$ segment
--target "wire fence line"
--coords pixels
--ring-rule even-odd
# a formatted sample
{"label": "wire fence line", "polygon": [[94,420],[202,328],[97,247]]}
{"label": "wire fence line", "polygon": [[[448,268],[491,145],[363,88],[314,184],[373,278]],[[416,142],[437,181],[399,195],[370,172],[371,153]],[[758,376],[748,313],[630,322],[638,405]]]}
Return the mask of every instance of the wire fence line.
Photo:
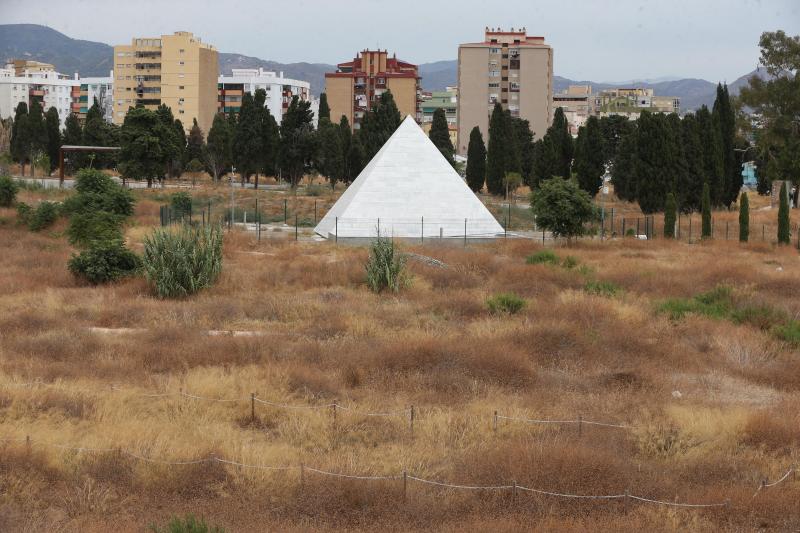
{"label": "wire fence line", "polygon": [[[578,494],[527,487],[516,483],[499,485],[473,485],[459,484],[424,478],[410,474],[404,470],[400,475],[370,475],[335,472],[307,466],[303,463],[296,465],[274,465],[248,464],[224,458],[213,454],[206,457],[184,460],[166,460],[142,455],[120,447],[94,447],[74,446],[35,440],[28,437],[0,437],[0,442],[25,442],[28,449],[35,445],[46,446],[69,451],[93,453],[117,453],[146,463],[168,466],[185,466],[209,463],[217,463],[251,469],[274,471],[300,471],[300,485],[304,484],[304,473],[309,472],[329,477],[366,481],[393,481],[402,480],[404,502],[407,496],[408,481],[446,489],[476,491],[511,491],[515,499],[518,491],[566,499],[601,500],[624,500],[626,504],[630,500],[666,506],[688,508],[702,508],[731,507],[730,499],[720,502],[703,503],[673,502],[648,498],[630,493],[627,489],[624,493],[610,494]],[[764,488],[775,486],[786,481],[797,468],[791,467],[781,478],[770,484],[763,480],[754,497]]]}

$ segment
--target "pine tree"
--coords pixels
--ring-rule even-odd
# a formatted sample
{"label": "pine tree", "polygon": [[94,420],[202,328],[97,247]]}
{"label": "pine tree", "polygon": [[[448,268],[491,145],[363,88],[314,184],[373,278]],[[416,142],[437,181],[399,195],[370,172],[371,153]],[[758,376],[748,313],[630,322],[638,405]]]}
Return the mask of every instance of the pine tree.
{"label": "pine tree", "polygon": [[442,108],[437,108],[433,115],[433,118],[429,134],[429,138],[442,154],[451,166],[456,166],[453,155],[454,151],[449,132],[449,127],[446,119],[445,110]]}
{"label": "pine tree", "polygon": [[120,145],[119,168],[124,178],[139,180],[147,180],[148,187],[152,186],[153,179],[163,179],[171,152],[164,149],[163,142],[171,142],[164,132],[165,127],[155,112],[142,107],[129,108],[120,131]]}
{"label": "pine tree", "polygon": [[316,140],[313,127],[313,113],[310,109],[310,101],[300,101],[298,97],[294,96],[286,112],[283,116],[280,129],[281,136],[279,158],[282,172],[293,188],[297,186],[305,173],[310,166],[316,149]]}
{"label": "pine tree", "polygon": [[592,115],[580,129],[577,140],[575,144],[574,167],[579,186],[592,197],[596,195],[603,182],[603,176],[605,172],[605,165],[603,151],[603,140],[599,120]]}
{"label": "pine tree", "polygon": [[739,205],[739,242],[747,242],[749,238],[749,201],[746,191],[741,194]]}
{"label": "pine tree", "polygon": [[214,181],[217,181],[222,173],[231,165],[232,161],[233,132],[229,121],[223,113],[218,113],[214,118],[207,137],[206,154],[205,160],[213,177]]}
{"label": "pine tree", "polygon": [[786,245],[790,244],[791,233],[790,232],[790,225],[789,204],[787,186],[787,182],[783,181],[780,191],[780,195],[778,215],[778,244],[782,245]]}
{"label": "pine tree", "polygon": [[675,234],[676,214],[677,208],[675,196],[671,191],[667,196],[665,204],[664,227],[664,238],[674,238]]}
{"label": "pine tree", "polygon": [[24,102],[20,102],[15,109],[15,114],[12,126],[11,141],[11,153],[14,160],[20,163],[21,170],[21,174],[25,176],[25,163],[29,160],[31,145],[30,130],[28,126],[28,105]]}
{"label": "pine tree", "polygon": [[501,194],[504,192],[503,181],[507,167],[507,152],[510,144],[505,126],[505,119],[503,110],[500,104],[496,103],[491,116],[489,126],[489,137],[487,155],[487,160],[486,183],[487,189],[490,194]]}
{"label": "pine tree", "polygon": [[711,198],[709,185],[706,181],[703,186],[702,197],[702,227],[701,234],[702,238],[710,238],[712,234],[711,217]]}
{"label": "pine tree", "polygon": [[475,126],[470,133],[467,157],[466,176],[466,181],[471,190],[478,193],[483,187],[486,179],[486,148],[479,127]]}
{"label": "pine tree", "polygon": [[320,96],[318,112],[318,123],[321,123],[323,119],[328,119],[329,121],[331,117],[330,113],[330,109],[327,98],[326,92],[322,92]]}
{"label": "pine tree", "polygon": [[54,107],[50,107],[45,116],[45,128],[47,136],[47,152],[50,162],[50,167],[49,171],[52,172],[58,165],[59,157],[59,153],[62,142],[60,127],[60,121],[57,109]]}

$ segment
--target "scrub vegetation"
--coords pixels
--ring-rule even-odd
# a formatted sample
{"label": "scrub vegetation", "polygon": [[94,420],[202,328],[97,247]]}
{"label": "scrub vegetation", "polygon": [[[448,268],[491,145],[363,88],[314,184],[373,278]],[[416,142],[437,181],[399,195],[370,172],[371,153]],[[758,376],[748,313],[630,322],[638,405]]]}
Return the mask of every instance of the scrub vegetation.
{"label": "scrub vegetation", "polygon": [[[89,285],[71,274],[66,265],[74,252],[65,235],[69,222],[62,216],[48,229],[34,233],[18,223],[15,207],[0,208],[0,436],[0,459],[0,531],[141,531],[191,521],[230,531],[387,530],[715,531],[794,530],[800,527],[800,480],[795,475],[754,495],[762,480],[775,481],[800,460],[800,301],[797,297],[800,263],[796,249],[767,242],[711,239],[694,244],[676,240],[581,239],[566,247],[515,238],[465,247],[394,242],[412,282],[399,290],[370,291],[365,268],[372,251],[367,247],[315,242],[273,238],[226,229],[217,283],[180,299],[159,298],[143,276],[123,277],[104,285]],[[321,475],[309,469],[368,476],[411,476],[465,485],[512,485],[577,494],[630,494],[670,502],[731,502],[720,508],[675,508],[634,501],[576,500],[512,491],[460,491],[409,481],[404,502],[402,480],[353,480]],[[126,246],[139,255],[159,222],[159,207],[171,201],[163,191],[136,191],[135,211],[122,228]],[[198,186],[192,201],[222,217],[229,189]],[[316,198],[321,216],[333,197],[306,197],[300,190],[288,203],[290,213],[313,219]],[[162,461],[189,461],[214,457],[251,465],[305,466],[305,471],[250,469],[215,461],[173,465],[145,462],[130,454]],[[18,202],[68,201],[71,192],[21,189]],[[533,424],[492,417],[495,411],[504,416],[529,419],[601,421],[627,428],[566,424]],[[284,213],[284,194],[261,193],[259,208],[276,217]],[[338,405],[352,409],[285,409],[249,400],[253,392],[258,399],[295,406]],[[413,433],[408,415],[364,416],[364,412],[394,412],[415,406]],[[513,302],[507,313],[494,311],[487,302],[498,295]],[[237,190],[237,206],[253,209],[254,192]],[[753,197],[752,214],[760,225],[760,198]],[[75,451],[50,444],[109,450]],[[194,397],[241,400],[216,402]]]}

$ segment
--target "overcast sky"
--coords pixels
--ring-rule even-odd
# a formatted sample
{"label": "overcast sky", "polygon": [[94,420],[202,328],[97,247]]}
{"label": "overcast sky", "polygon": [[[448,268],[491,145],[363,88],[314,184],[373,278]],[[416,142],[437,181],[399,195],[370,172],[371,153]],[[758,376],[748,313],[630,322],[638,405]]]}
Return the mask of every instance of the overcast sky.
{"label": "overcast sky", "polygon": [[359,49],[380,46],[408,61],[418,63],[457,58],[458,43],[482,40],[484,26],[527,27],[529,35],[543,35],[554,50],[554,74],[571,78],[607,81],[669,77],[695,77],[715,81],[731,81],[755,68],[759,58],[758,39],[762,31],[781,29],[793,35],[800,34],[800,0],[505,0],[499,3],[488,0],[281,0],[133,0],[0,0],[0,23],[34,23],[47,25],[72,37],[114,44],[126,43],[134,36],[153,36],[188,29],[224,52],[234,52],[282,62],[300,61],[334,63],[350,60]]}

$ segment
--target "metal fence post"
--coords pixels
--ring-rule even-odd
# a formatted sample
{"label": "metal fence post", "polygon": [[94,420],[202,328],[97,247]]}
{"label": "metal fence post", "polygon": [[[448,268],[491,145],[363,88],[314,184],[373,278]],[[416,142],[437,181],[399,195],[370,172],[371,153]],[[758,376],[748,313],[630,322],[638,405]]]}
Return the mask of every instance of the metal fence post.
{"label": "metal fence post", "polygon": [[288,222],[288,200],[286,199],[284,199],[284,224],[287,224]]}
{"label": "metal fence post", "polygon": [[465,217],[464,222],[464,245],[466,248],[467,244],[467,220]]}
{"label": "metal fence post", "polygon": [[338,243],[338,217],[335,217],[335,243]]}
{"label": "metal fence post", "polygon": [[424,216],[422,216],[421,219],[421,244],[425,243],[424,242]]}
{"label": "metal fence post", "polygon": [[295,239],[297,242],[298,238],[298,216],[296,213],[295,218]]}

